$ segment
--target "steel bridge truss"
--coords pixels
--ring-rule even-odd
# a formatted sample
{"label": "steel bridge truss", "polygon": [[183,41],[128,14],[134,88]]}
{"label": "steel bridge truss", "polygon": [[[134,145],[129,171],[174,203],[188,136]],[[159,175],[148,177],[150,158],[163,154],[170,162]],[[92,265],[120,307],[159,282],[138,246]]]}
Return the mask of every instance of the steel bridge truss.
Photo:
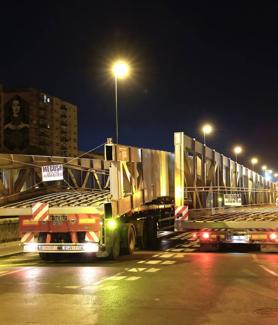
{"label": "steel bridge truss", "polygon": [[[26,199],[36,196],[63,190],[84,190],[91,189],[107,192],[110,188],[109,164],[103,160],[99,159],[75,158],[65,157],[25,155],[0,154],[0,203],[1,205]],[[60,181],[43,182],[42,177],[41,166],[62,164],[64,171],[64,180]]]}
{"label": "steel bridge truss", "polygon": [[267,181],[264,177],[253,171],[241,165],[229,158],[221,154],[181,132],[176,132],[174,136],[175,148],[175,206],[182,206],[187,204],[194,209],[212,208],[223,207],[224,201],[224,194],[240,194],[243,205],[254,205],[271,204],[275,202],[276,194],[276,187],[274,183]]}

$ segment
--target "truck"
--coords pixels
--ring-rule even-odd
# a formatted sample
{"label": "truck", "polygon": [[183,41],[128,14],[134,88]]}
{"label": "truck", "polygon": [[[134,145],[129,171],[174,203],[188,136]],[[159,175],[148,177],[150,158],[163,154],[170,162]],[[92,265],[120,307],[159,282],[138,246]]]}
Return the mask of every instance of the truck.
{"label": "truck", "polygon": [[[1,162],[9,160],[3,153],[0,157],[2,168],[3,184],[22,185],[15,195],[30,195],[23,200],[8,198],[0,206],[0,216],[19,216],[19,227],[24,252],[37,252],[43,260],[60,258],[64,254],[82,254],[104,258],[117,259],[120,254],[132,254],[135,248],[152,249],[157,247],[158,235],[169,231],[181,232],[190,231],[193,239],[199,240],[202,251],[216,251],[224,244],[259,244],[263,250],[275,251],[278,243],[278,211],[275,206],[276,198],[276,184],[261,175],[206,146],[181,132],[175,132],[174,137],[175,152],[139,148],[113,143],[109,138],[104,147],[103,158],[94,159],[59,157],[32,157],[17,157],[17,161],[8,165]],[[29,174],[35,174],[32,190],[27,191],[21,176],[30,183]],[[49,181],[42,177],[49,172]],[[19,175],[15,181],[11,180],[12,175]],[[26,167],[33,170],[26,172]]]}
{"label": "truck", "polygon": [[[24,252],[39,253],[42,260],[52,260],[65,256],[62,254],[83,254],[100,258],[117,259],[120,254],[132,254],[136,246],[143,249],[155,248],[158,240],[158,231],[165,231],[173,228],[174,221],[173,180],[173,175],[174,154],[164,151],[144,149],[115,144],[109,139],[104,148],[103,159],[47,157],[37,157],[31,163],[27,162],[30,157],[18,157],[16,168],[18,168],[18,160],[22,159],[23,167],[32,169],[29,174],[36,173],[37,183],[33,185],[31,196],[23,200],[18,200],[4,204],[0,208],[0,216],[19,216],[19,227],[21,235],[21,241]],[[7,184],[13,174],[19,175],[22,171],[11,172],[13,165],[8,165],[3,182]],[[45,194],[38,195],[43,189]],[[18,178],[14,183],[19,183]],[[2,159],[8,159],[2,155]]]}
{"label": "truck", "polygon": [[276,252],[278,248],[278,209],[275,203],[277,199],[277,184],[250,169],[204,145],[181,132],[175,134],[175,198],[176,208],[175,231],[180,232],[188,231],[192,232],[192,238],[199,241],[201,251],[217,251],[224,246],[233,246],[238,244],[257,245],[263,252]]}

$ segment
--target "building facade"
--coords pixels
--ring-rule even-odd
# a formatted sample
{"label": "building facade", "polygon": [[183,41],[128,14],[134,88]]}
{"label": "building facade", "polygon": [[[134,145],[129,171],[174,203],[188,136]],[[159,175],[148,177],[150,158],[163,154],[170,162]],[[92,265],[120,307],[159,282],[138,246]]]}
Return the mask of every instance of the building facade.
{"label": "building facade", "polygon": [[77,107],[74,105],[55,97],[35,89],[6,89],[0,86],[0,151],[3,153],[36,154],[66,156],[76,156],[78,152],[77,143]]}

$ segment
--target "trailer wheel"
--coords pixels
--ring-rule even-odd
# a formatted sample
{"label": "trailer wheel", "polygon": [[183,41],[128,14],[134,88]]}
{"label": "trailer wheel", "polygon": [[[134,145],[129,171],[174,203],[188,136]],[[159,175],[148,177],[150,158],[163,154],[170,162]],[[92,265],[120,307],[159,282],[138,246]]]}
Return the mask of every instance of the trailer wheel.
{"label": "trailer wheel", "polygon": [[157,223],[155,219],[153,218],[152,218],[147,221],[147,229],[148,247],[150,249],[156,249],[158,245],[157,230]]}
{"label": "trailer wheel", "polygon": [[139,236],[139,240],[138,245],[140,249],[144,250],[148,248],[148,235],[147,228],[148,226],[146,221],[144,221],[143,224],[142,229],[142,233],[140,237]]}
{"label": "trailer wheel", "polygon": [[125,254],[132,255],[135,249],[136,241],[136,231],[134,225],[130,224],[128,224],[125,231],[126,231],[125,237],[125,244],[123,248],[122,249],[122,253]]}

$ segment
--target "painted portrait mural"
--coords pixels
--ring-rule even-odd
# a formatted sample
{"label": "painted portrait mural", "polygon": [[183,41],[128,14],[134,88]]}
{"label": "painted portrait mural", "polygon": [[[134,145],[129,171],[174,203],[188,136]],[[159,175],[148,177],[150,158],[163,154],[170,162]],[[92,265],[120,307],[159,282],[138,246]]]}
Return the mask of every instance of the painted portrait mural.
{"label": "painted portrait mural", "polygon": [[28,103],[19,96],[14,96],[5,104],[4,113],[4,144],[6,148],[12,151],[17,152],[23,152],[28,149],[29,143],[29,110]]}

